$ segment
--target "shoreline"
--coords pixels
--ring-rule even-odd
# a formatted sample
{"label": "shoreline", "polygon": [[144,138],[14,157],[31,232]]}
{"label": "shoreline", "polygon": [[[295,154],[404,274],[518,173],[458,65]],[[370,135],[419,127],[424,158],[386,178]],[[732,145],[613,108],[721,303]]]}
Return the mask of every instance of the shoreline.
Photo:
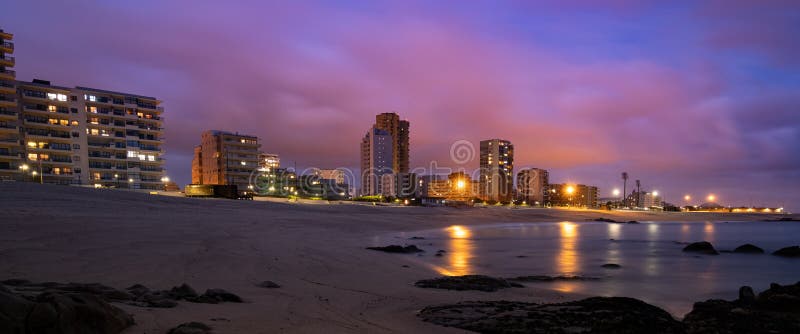
{"label": "shoreline", "polygon": [[[220,287],[235,293],[245,299],[245,304],[196,305],[182,304],[172,309],[145,309],[122,306],[125,311],[133,314],[137,324],[123,333],[162,332],[188,321],[209,322],[210,318],[227,318],[230,322],[212,323],[216,333],[333,331],[340,332],[429,332],[458,333],[462,330],[437,326],[417,319],[416,312],[427,306],[469,300],[512,300],[537,303],[576,300],[584,296],[531,287],[515,291],[498,291],[493,293],[440,291],[413,287],[415,281],[440,276],[428,267],[408,263],[407,258],[363,250],[375,236],[398,231],[410,232],[456,225],[476,226],[494,222],[548,222],[570,220],[577,223],[601,217],[620,220],[657,221],[709,221],[760,220],[777,217],[799,217],[795,215],[728,213],[667,213],[545,209],[515,210],[504,208],[469,209],[372,206],[368,205],[308,205],[257,201],[206,200],[100,189],[17,183],[0,184],[0,207],[5,216],[0,223],[0,272],[7,276],[0,279],[23,278],[34,281],[97,282],[122,289],[138,283],[160,290],[187,283],[201,290]],[[281,285],[278,289],[263,289],[254,285],[269,279]]]}

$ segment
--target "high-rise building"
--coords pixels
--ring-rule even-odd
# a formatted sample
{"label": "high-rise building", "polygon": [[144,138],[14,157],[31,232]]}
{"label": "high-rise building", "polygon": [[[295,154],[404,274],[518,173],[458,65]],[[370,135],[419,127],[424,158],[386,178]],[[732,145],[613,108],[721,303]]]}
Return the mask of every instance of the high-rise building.
{"label": "high-rise building", "polygon": [[192,165],[192,179],[194,184],[225,185],[237,185],[238,191],[245,191],[253,186],[252,178],[254,178],[261,162],[259,158],[259,139],[255,136],[216,130],[203,131],[201,145],[195,148],[195,153]]}
{"label": "high-rise building", "polygon": [[14,44],[10,41],[13,39],[13,35],[0,29],[0,180],[5,179],[22,179],[23,173],[22,167],[24,161],[22,156],[23,152],[20,146],[19,121],[16,93],[15,71],[11,69],[15,66],[15,58],[10,55],[14,50]]}
{"label": "high-rise building", "polygon": [[549,181],[549,174],[547,170],[535,168],[528,168],[520,171],[517,175],[517,179],[518,199],[526,202],[531,205],[545,205],[548,195],[547,188]]}
{"label": "high-rise building", "polygon": [[418,196],[418,185],[417,174],[413,173],[397,173],[395,176],[395,192],[394,196],[400,198],[412,198]]}
{"label": "high-rise building", "polygon": [[161,101],[151,97],[85,87],[73,88],[51,85],[49,81],[35,79],[31,82],[17,82],[19,124],[24,154],[19,170],[25,171],[24,178],[44,183],[73,184],[92,184],[96,186],[117,187],[135,189],[164,189],[165,176],[162,143],[163,123]]}
{"label": "high-rise building", "polygon": [[509,141],[500,139],[481,140],[480,145],[480,198],[487,201],[506,202],[511,202],[513,195],[513,146]]}
{"label": "high-rise building", "polygon": [[382,175],[387,174],[393,174],[393,141],[392,137],[387,131],[372,127],[363,138],[361,144],[361,190],[360,194],[364,196],[381,195],[383,192],[381,188]]}
{"label": "high-rise building", "polygon": [[137,189],[163,189],[167,180],[163,168],[163,125],[161,101],[152,97],[85,87],[67,87],[51,85],[49,81],[35,79],[31,82],[15,81],[15,72],[8,68],[15,65],[15,58],[8,55],[13,52],[12,35],[0,29],[0,178],[8,178],[45,183],[79,184]]}
{"label": "high-rise building", "polygon": [[401,120],[398,114],[394,113],[381,113],[376,116],[376,121],[374,127],[386,131],[392,138],[393,160],[392,169],[394,173],[408,173],[409,169],[409,131],[410,123],[406,120]]}

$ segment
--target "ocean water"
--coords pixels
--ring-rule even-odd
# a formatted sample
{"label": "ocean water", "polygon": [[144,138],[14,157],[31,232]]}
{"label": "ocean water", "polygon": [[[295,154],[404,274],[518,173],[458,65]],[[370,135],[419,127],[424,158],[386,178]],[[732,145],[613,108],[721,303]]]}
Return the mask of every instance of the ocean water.
{"label": "ocean water", "polygon": [[[380,238],[380,242],[396,242],[401,238],[405,244],[414,244],[426,250],[425,255],[410,258],[432,268],[443,275],[483,274],[500,277],[512,277],[530,275],[578,275],[601,278],[595,281],[562,281],[543,283],[522,283],[527,285],[567,292],[576,292],[589,295],[634,297],[663,308],[680,318],[690,311],[694,302],[714,298],[737,299],[739,286],[749,285],[759,292],[767,289],[770,283],[790,284],[800,281],[800,259],[783,258],[769,254],[779,248],[800,244],[800,222],[644,222],[640,224],[622,224],[595,222],[561,222],[556,223],[515,223],[478,226],[451,226],[443,229],[398,233]],[[732,250],[741,244],[750,243],[765,249],[766,253],[761,255],[725,253],[718,255],[702,255],[682,252],[685,243],[708,240],[719,250]],[[620,264],[622,269],[607,269],[600,266],[606,263]],[[447,251],[440,257],[433,256],[438,249]],[[415,236],[425,239],[408,239]]]}

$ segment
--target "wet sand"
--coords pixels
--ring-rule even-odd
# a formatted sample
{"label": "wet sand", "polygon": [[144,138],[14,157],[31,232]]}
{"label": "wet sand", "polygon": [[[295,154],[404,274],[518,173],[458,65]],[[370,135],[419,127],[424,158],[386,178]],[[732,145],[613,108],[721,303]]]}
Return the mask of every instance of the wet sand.
{"label": "wet sand", "polygon": [[[158,289],[167,289],[185,282],[200,290],[222,287],[246,299],[244,304],[202,304],[182,303],[173,309],[151,309],[117,305],[135,316],[137,324],[124,333],[162,333],[182,322],[199,321],[212,325],[216,333],[333,332],[463,332],[423,322],[416,318],[415,312],[428,305],[469,300],[508,300],[543,302],[575,300],[585,296],[530,287],[493,292],[445,291],[415,288],[414,281],[439,276],[434,269],[409,260],[409,255],[388,254],[363,249],[374,244],[376,236],[397,232],[447,227],[454,225],[480,225],[501,222],[580,222],[599,217],[621,220],[658,221],[697,221],[760,220],[779,216],[742,214],[684,213],[639,213],[584,210],[484,208],[467,209],[373,206],[354,204],[303,204],[278,201],[241,201],[184,198],[123,191],[17,183],[0,183],[0,279],[25,278],[33,281],[98,282],[121,289],[137,283]],[[277,289],[265,289],[254,286],[265,279],[282,285]],[[214,317],[230,321],[210,321]]]}

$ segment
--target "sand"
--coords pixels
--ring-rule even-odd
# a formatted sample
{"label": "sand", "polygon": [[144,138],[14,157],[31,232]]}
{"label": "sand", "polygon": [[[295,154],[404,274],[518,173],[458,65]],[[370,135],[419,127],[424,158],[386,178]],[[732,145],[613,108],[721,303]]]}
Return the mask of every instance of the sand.
{"label": "sand", "polygon": [[[439,276],[435,270],[410,260],[414,255],[387,254],[363,249],[377,242],[376,236],[394,232],[504,222],[523,222],[584,221],[602,216],[618,220],[669,221],[760,220],[774,216],[738,214],[685,213],[627,213],[587,210],[485,208],[469,209],[372,206],[359,204],[289,203],[282,201],[238,201],[215,199],[196,199],[114,190],[20,183],[0,183],[0,279],[25,278],[33,281],[98,282],[121,289],[137,283],[158,289],[167,289],[185,282],[200,290],[208,288],[224,288],[244,298],[247,303],[205,304],[182,303],[173,309],[151,309],[117,305],[135,316],[137,324],[124,333],[163,333],[182,322],[199,321],[211,325],[216,333],[403,332],[457,333],[462,331],[421,322],[414,314],[427,305],[470,300],[512,300],[534,302],[566,301],[586,297],[530,287],[492,292],[441,291],[413,287],[414,281]],[[278,289],[258,288],[255,284],[269,279],[281,285]]]}

